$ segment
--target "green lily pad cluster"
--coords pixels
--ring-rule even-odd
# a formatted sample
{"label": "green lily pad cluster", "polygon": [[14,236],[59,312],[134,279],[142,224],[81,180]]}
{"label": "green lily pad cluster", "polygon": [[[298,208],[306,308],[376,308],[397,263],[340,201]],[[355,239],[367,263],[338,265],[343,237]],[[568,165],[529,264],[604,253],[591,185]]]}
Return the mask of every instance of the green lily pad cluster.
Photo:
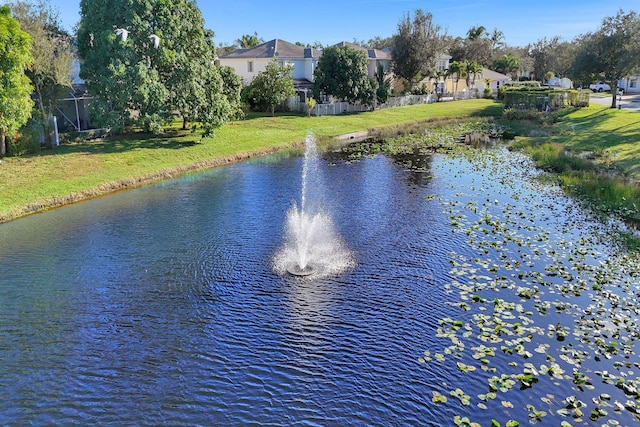
{"label": "green lily pad cluster", "polygon": [[[495,414],[498,406],[489,402],[499,401],[508,422],[527,420],[532,424],[545,422],[548,417],[560,418],[562,425],[578,424],[588,420],[617,426],[618,418],[639,420],[639,365],[634,362],[638,332],[639,308],[635,302],[640,290],[639,255],[621,252],[605,244],[609,230],[597,224],[587,233],[572,233],[571,224],[555,225],[557,231],[552,232],[546,225],[554,217],[540,218],[526,210],[526,206],[544,203],[537,188],[550,186],[532,178],[530,191],[510,187],[503,171],[505,150],[477,151],[465,157],[488,176],[497,175],[500,189],[489,189],[487,183],[472,184],[466,193],[458,190],[451,198],[438,198],[450,219],[453,233],[463,233],[468,239],[467,250],[450,254],[451,274],[455,279],[443,285],[457,298],[447,303],[460,310],[459,317],[441,319],[435,336],[451,341],[444,354],[465,360],[453,362],[462,374],[472,373],[475,381],[486,381],[487,392],[478,394],[466,406],[474,404],[479,408]],[[582,393],[591,396],[596,388],[593,383],[599,375],[603,380],[598,389],[607,383],[616,389],[611,393],[602,393],[582,399],[572,395],[560,400],[550,391]],[[538,403],[517,399],[520,409],[506,395],[528,390],[539,393]],[[488,373],[482,377],[467,361],[469,347],[473,352],[470,356],[480,362],[477,370]],[[478,204],[477,190],[487,190],[487,201]],[[605,372],[592,368],[606,361],[613,369]],[[493,198],[496,191],[501,194],[502,201]],[[549,204],[558,196],[551,195]],[[491,419],[498,426],[501,420]],[[585,215],[580,221],[589,221]],[[494,353],[500,349],[500,358]],[[561,208],[550,206],[551,211]],[[544,320],[552,315],[553,321]]]}
{"label": "green lily pad cluster", "polygon": [[615,222],[606,225],[566,197],[560,188],[534,167],[527,157],[499,146],[482,150],[469,148],[460,136],[477,133],[477,126],[493,126],[492,122],[450,126],[426,131],[421,135],[403,136],[387,141],[375,150],[394,156],[439,152],[429,172],[449,184],[449,192],[427,195],[425,203],[440,204],[443,213],[449,220],[452,234],[466,243],[450,255],[450,272],[441,284],[449,296],[450,316],[439,320],[434,332],[441,347],[428,349],[417,359],[428,373],[433,363],[448,371],[450,377],[432,390],[431,405],[446,405],[448,413],[460,413],[451,421],[458,426],[486,425],[515,426],[521,423],[568,426],[589,423],[596,425],[617,425],[640,421],[640,366],[637,355],[640,313],[640,254],[627,252],[613,243],[619,230]]}

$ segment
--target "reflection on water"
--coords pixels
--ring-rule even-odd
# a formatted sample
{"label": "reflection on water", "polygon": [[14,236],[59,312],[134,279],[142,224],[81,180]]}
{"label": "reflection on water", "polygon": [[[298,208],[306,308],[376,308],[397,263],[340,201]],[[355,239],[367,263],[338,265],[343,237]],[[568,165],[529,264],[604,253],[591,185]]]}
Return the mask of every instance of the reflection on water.
{"label": "reflection on water", "polygon": [[[472,396],[487,392],[484,370],[465,376],[455,363],[418,362],[425,350],[443,351],[452,341],[437,336],[438,320],[454,315],[464,319],[465,311],[453,305],[464,292],[459,286],[475,287],[492,274],[518,280],[518,272],[542,274],[552,265],[569,269],[578,246],[588,264],[597,265],[616,256],[598,241],[604,231],[554,189],[533,183],[529,166],[504,151],[499,160],[481,159],[476,162],[437,155],[422,158],[418,164],[378,156],[351,163],[335,157],[318,163],[325,178],[326,203],[336,229],[356,256],[357,266],[337,277],[316,279],[281,276],[272,271],[272,261],[284,238],[286,212],[299,195],[302,160],[299,156],[239,164],[84,203],[0,225],[0,394],[0,418],[5,425],[133,424],[224,425],[448,425],[456,414],[472,415],[484,425],[507,409],[482,413],[474,404],[465,408],[452,397],[447,404],[434,405],[431,392],[461,387]],[[523,393],[501,396],[514,404],[521,423],[527,420],[525,404],[533,400],[538,407],[539,394]],[[486,220],[510,242],[484,237],[479,224]],[[560,406],[564,394],[573,393],[571,380],[554,388]],[[497,352],[495,365],[506,366],[511,359]],[[523,309],[538,312],[533,299],[523,302]],[[627,412],[616,413],[622,425],[631,419]],[[502,296],[498,280],[488,295]],[[560,286],[563,278],[549,275],[549,281]],[[506,258],[521,263],[509,271]],[[545,360],[534,352],[531,361]],[[588,273],[573,271],[575,278]]]}

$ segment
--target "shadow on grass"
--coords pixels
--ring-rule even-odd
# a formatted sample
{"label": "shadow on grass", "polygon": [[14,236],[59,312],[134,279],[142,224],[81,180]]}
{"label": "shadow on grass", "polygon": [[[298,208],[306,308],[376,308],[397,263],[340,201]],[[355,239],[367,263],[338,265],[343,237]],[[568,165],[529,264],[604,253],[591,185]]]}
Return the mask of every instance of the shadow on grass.
{"label": "shadow on grass", "polygon": [[496,101],[496,102],[492,104],[478,110],[471,116],[489,117],[502,118],[504,109],[504,104],[501,102]]}
{"label": "shadow on grass", "polygon": [[191,147],[200,143],[198,134],[194,134],[190,130],[174,129],[170,129],[165,131],[162,135],[155,135],[148,133],[131,133],[92,140],[80,141],[75,141],[62,144],[54,150],[42,150],[40,155],[55,154],[77,153],[94,154],[104,154],[119,153],[136,150],[169,149],[181,149]]}

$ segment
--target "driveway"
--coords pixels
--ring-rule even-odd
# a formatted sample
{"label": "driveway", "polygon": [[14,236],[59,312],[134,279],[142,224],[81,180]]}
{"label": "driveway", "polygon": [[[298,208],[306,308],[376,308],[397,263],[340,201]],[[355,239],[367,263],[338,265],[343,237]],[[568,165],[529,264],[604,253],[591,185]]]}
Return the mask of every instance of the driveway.
{"label": "driveway", "polygon": [[[618,101],[618,105],[621,105],[621,109],[627,109],[640,112],[640,94],[629,94],[622,96],[622,102]],[[596,104],[608,106],[611,106],[611,94],[597,94],[593,93],[590,98],[590,102]]]}

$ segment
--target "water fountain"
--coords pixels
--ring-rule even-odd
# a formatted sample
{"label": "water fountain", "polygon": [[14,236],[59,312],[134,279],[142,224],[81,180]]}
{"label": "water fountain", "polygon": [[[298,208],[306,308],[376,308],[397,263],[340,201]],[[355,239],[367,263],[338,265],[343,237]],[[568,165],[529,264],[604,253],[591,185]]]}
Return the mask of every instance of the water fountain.
{"label": "water fountain", "polygon": [[302,175],[302,186],[300,205],[294,204],[287,213],[287,219],[285,231],[285,241],[282,247],[275,257],[275,270],[282,274],[287,273],[297,276],[329,276],[339,274],[352,267],[355,263],[353,253],[349,250],[335,230],[331,217],[327,211],[324,200],[325,194],[318,162],[316,139],[312,134],[308,133],[305,142],[305,152]]}

